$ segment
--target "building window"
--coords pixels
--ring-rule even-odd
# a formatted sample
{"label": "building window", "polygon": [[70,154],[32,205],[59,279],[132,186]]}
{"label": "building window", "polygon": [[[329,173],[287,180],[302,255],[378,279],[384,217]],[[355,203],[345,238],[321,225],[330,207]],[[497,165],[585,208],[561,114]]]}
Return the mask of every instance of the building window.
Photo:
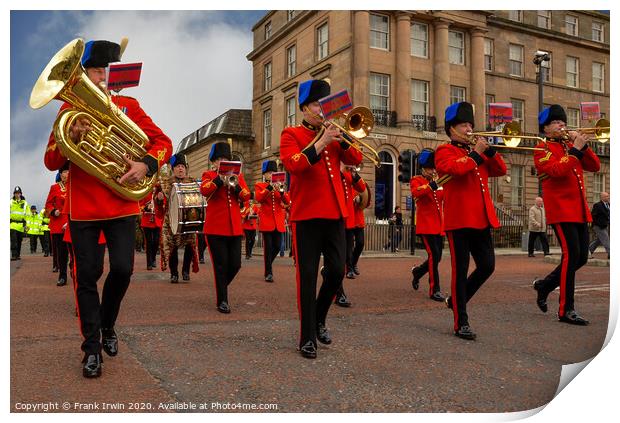
{"label": "building window", "polygon": [[567,56],[566,61],[566,82],[568,87],[572,87],[577,88],[579,87],[579,59],[574,57]]}
{"label": "building window", "polygon": [[599,172],[592,174],[593,178],[593,194],[595,199],[599,199],[600,197],[600,193],[602,192],[606,192],[605,185],[605,174],[600,172]]}
{"label": "building window", "polygon": [[522,165],[518,165],[512,164],[510,169],[511,183],[511,205],[514,207],[523,207],[524,182],[525,178],[524,179],[525,167]]}
{"label": "building window", "polygon": [[541,70],[544,83],[545,82],[551,82],[551,53],[548,53],[549,55],[550,60],[546,61],[542,61],[540,67],[541,65]]}
{"label": "building window", "polygon": [[523,60],[523,46],[513,44],[509,44],[509,65],[510,75],[515,76],[523,76],[522,70]]}
{"label": "building window", "polygon": [[263,148],[265,149],[270,148],[271,144],[272,123],[271,114],[271,109],[268,109],[263,112]]}
{"label": "building window", "polygon": [[270,62],[264,65],[264,91],[268,91],[271,89],[272,83],[272,63]]}
{"label": "building window", "polygon": [[390,79],[389,75],[370,73],[370,108],[374,110],[382,110],[387,111],[389,108],[389,89]]}
{"label": "building window", "polygon": [[486,94],[485,97],[485,125],[489,126],[490,127],[491,126],[490,121],[490,104],[495,102],[495,95],[490,94]]}
{"label": "building window", "polygon": [[296,112],[297,108],[296,99],[293,95],[293,97],[287,99],[286,102],[286,126],[294,126],[296,122]]}
{"label": "building window", "polygon": [[512,97],[510,101],[511,101],[513,109],[513,121],[517,121],[521,124],[521,128],[525,128],[524,115],[524,101],[519,99],[512,99]]}
{"label": "building window", "polygon": [[485,38],[484,43],[484,71],[493,71],[494,41],[491,39]]}
{"label": "building window", "polygon": [[385,50],[389,50],[389,17],[382,15],[370,14],[370,47]]}
{"label": "building window", "polygon": [[412,95],[411,104],[411,111],[412,115],[424,116],[428,116],[429,96],[429,92],[428,88],[429,84],[427,81],[416,80],[412,80],[411,91]]}
{"label": "building window", "polygon": [[593,22],[592,25],[592,40],[595,41],[600,42],[604,42],[604,25],[601,23],[597,22]]}
{"label": "building window", "polygon": [[323,58],[327,57],[328,53],[328,24],[326,23],[317,28],[317,56],[318,60],[322,60]]}
{"label": "building window", "polygon": [[550,29],[551,27],[551,11],[549,10],[539,10],[538,13],[538,27],[546,29]]}
{"label": "building window", "polygon": [[394,167],[394,160],[391,154],[386,151],[381,151],[378,153],[381,166],[375,169],[375,217],[378,219],[385,219],[389,218],[394,210],[394,205],[396,178]]}
{"label": "building window", "polygon": [[272,26],[271,22],[269,22],[265,24],[264,28],[264,32],[265,36],[264,39],[267,40],[271,37],[272,30]]}
{"label": "building window", "polygon": [[575,16],[567,14],[566,16],[565,14],[565,28],[566,34],[574,36],[578,36],[578,18]]}
{"label": "building window", "polygon": [[295,10],[287,10],[287,22],[292,20],[295,16]]}
{"label": "building window", "polygon": [[599,92],[604,92],[604,63],[592,62],[592,90]]}
{"label": "building window", "polygon": [[463,32],[455,31],[449,31],[449,63],[451,64],[464,65],[465,63],[464,59],[465,55],[465,35]]}
{"label": "building window", "polygon": [[296,45],[293,45],[286,50],[287,64],[287,77],[291,77],[295,75],[296,71]]}
{"label": "building window", "polygon": [[518,10],[512,10],[510,11],[509,12],[509,19],[518,22],[522,22],[522,11]]}
{"label": "building window", "polygon": [[450,86],[450,104],[452,104],[466,101],[466,89],[463,87],[454,86]]}
{"label": "building window", "polygon": [[414,22],[411,26],[411,54],[416,57],[428,58],[428,25],[426,24]]}
{"label": "building window", "polygon": [[579,127],[580,117],[580,113],[579,109],[571,108],[567,108],[566,113],[567,111],[567,125],[574,128]]}

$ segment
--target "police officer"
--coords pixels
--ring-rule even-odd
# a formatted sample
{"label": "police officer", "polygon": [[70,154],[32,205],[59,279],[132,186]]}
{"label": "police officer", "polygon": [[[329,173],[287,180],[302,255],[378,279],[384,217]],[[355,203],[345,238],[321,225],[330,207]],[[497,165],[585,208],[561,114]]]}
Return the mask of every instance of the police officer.
{"label": "police officer", "polygon": [[[31,205],[30,210],[30,214],[27,215],[26,222],[26,227],[28,236],[30,240],[30,251],[32,255],[36,253],[38,239],[42,237],[42,230],[41,232],[42,220],[37,211],[36,205]],[[41,241],[42,247],[43,249],[43,244]]]}
{"label": "police officer", "polygon": [[543,110],[539,115],[539,128],[547,140],[537,146],[545,151],[535,151],[534,156],[535,165],[542,184],[543,198],[546,210],[547,222],[552,225],[562,250],[562,257],[559,265],[543,279],[535,279],[533,285],[537,293],[537,304],[543,313],[547,311],[547,297],[555,288],[560,287],[559,307],[558,314],[559,321],[576,325],[587,325],[589,322],[575,311],[574,302],[575,272],[587,262],[589,238],[588,224],[592,219],[587,200],[583,172],[598,172],[600,168],[600,160],[588,145],[586,137],[581,133],[565,130],[567,118],[564,109],[559,105],[555,104]]}
{"label": "police officer", "polygon": [[61,167],[57,176],[57,182],[51,186],[46,200],[45,209],[47,211],[50,221],[49,225],[52,242],[53,272],[59,272],[57,286],[64,286],[67,282],[67,265],[69,254],[69,246],[64,240],[64,236],[68,226],[68,215],[65,209],[65,203],[67,200],[67,195],[69,171],[69,161],[66,161]]}
{"label": "police officer", "polygon": [[11,257],[11,261],[20,260],[21,246],[25,230],[27,212],[28,210],[28,205],[23,195],[20,186],[15,186],[13,193],[13,197],[10,203],[10,229]]}
{"label": "police officer", "polygon": [[[495,259],[491,227],[498,228],[499,224],[489,190],[488,178],[506,175],[506,166],[500,154],[488,144],[484,138],[478,136],[473,142],[468,135],[474,128],[474,113],[472,104],[465,102],[451,104],[445,111],[445,130],[451,142],[438,146],[435,155],[435,164],[439,177],[449,175],[453,178],[444,185],[444,226],[449,242],[452,266],[452,295],[446,299],[447,306],[454,311],[454,334],[463,339],[474,340],[476,336],[470,327],[466,307],[468,302],[494,271]],[[468,277],[470,254],[476,265],[475,269]]]}
{"label": "police officer", "polygon": [[[136,218],[140,213],[139,202],[122,197],[98,179],[92,176],[75,164],[71,162],[68,189],[70,198],[65,208],[68,213],[75,263],[75,282],[81,332],[84,338],[81,348],[84,352],[83,377],[97,377],[101,375],[102,367],[101,348],[110,356],[118,355],[118,340],[114,327],[123,298],[128,288],[133,268]],[[156,174],[160,166],[167,161],[172,150],[172,142],[153,122],[134,98],[114,95],[109,99],[148,136],[148,141],[145,146],[146,154],[139,162],[127,158],[127,172],[119,179],[119,183],[137,183],[146,176]],[[121,50],[119,44],[108,41],[88,41],[81,62],[87,77],[105,94],[106,68],[110,62],[120,61]],[[51,170],[60,169],[68,160],[60,153],[53,132],[50,136],[44,160],[47,168]],[[103,271],[101,249],[98,243],[102,230],[105,236],[109,253],[110,271],[105,281],[100,302],[97,283]],[[91,130],[88,119],[78,118],[68,130],[70,138],[75,142]],[[72,107],[66,103],[60,109]]]}
{"label": "police officer", "polygon": [[428,258],[421,265],[412,267],[412,285],[414,290],[419,289],[419,281],[428,271],[429,275],[429,297],[436,301],[444,301],[445,298],[440,291],[439,274],[439,263],[441,259],[444,239],[443,224],[443,190],[437,185],[434,161],[434,150],[425,147],[418,156],[418,162],[423,174],[414,176],[410,182],[411,193],[416,205],[415,211],[416,233],[422,239]]}
{"label": "police officer", "polygon": [[[286,169],[291,175],[290,189],[291,203],[290,219],[292,228],[298,287],[298,301],[301,326],[299,349],[302,356],[308,358],[317,358],[317,339],[327,345],[332,341],[325,324],[329,308],[338,289],[342,284],[345,271],[346,253],[345,226],[344,220],[348,214],[340,172],[340,162],[351,165],[358,165],[362,159],[361,153],[342,141],[340,131],[331,124],[323,124],[318,100],[330,94],[330,85],[324,80],[311,80],[300,83],[298,101],[304,119],[301,125],[284,129],[281,135],[280,156]],[[324,258],[325,270],[323,282],[317,297],[316,288],[321,252]]]}

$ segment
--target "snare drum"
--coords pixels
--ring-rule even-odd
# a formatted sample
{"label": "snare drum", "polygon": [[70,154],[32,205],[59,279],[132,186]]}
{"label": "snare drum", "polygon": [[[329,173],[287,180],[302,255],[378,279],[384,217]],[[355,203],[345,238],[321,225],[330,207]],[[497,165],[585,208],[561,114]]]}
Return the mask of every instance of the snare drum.
{"label": "snare drum", "polygon": [[200,185],[196,182],[190,183],[173,183],[170,195],[169,218],[171,231],[175,235],[179,234],[200,233],[203,231],[206,203],[200,191]]}

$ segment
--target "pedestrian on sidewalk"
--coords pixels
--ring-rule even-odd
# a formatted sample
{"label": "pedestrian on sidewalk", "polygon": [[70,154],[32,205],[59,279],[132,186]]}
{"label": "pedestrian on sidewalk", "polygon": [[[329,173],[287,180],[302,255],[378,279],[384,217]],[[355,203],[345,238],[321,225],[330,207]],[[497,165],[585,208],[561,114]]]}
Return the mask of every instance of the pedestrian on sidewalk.
{"label": "pedestrian on sidewalk", "polygon": [[594,204],[591,212],[593,221],[592,223],[592,227],[595,233],[596,237],[589,245],[590,256],[592,257],[596,249],[599,245],[603,245],[607,253],[607,259],[610,259],[610,241],[609,237],[610,215],[610,194],[606,192],[601,192],[600,197],[600,201]]}
{"label": "pedestrian on sidewalk", "polygon": [[528,257],[534,257],[534,248],[536,240],[540,238],[541,243],[543,248],[544,256],[549,255],[549,245],[546,232],[547,228],[546,221],[546,215],[543,203],[543,199],[540,197],[536,197],[535,201],[535,205],[532,206],[529,211],[528,228],[529,232],[528,247]]}
{"label": "pedestrian on sidewalk", "polygon": [[391,252],[395,252],[399,251],[399,248],[402,237],[403,223],[403,219],[401,211],[400,206],[396,206],[394,212],[388,220],[389,228],[389,238],[388,243],[384,245],[383,250],[385,251],[389,249]]}

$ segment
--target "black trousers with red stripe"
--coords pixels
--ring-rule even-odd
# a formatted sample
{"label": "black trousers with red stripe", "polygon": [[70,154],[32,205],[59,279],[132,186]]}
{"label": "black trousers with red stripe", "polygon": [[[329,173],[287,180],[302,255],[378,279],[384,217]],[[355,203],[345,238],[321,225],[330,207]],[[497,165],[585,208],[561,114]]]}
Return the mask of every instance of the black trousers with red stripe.
{"label": "black trousers with red stripe", "polygon": [[365,244],[364,227],[356,227],[352,229],[354,246],[353,247],[351,257],[351,261],[350,263],[352,267],[356,266],[362,253],[364,249]]}
{"label": "black trousers with red stripe", "polygon": [[587,223],[562,222],[553,225],[557,238],[561,245],[562,253],[560,264],[550,273],[543,279],[539,286],[543,293],[548,294],[559,286],[560,288],[559,309],[558,313],[559,317],[563,316],[569,311],[574,309],[575,272],[585,265],[588,259],[589,232]]}
{"label": "black trousers with red stripe", "polygon": [[282,233],[276,230],[269,232],[261,232],[263,236],[264,264],[264,276],[273,275],[272,265],[280,250],[282,238]]}
{"label": "black trousers with red stripe", "polygon": [[244,229],[245,239],[245,252],[246,258],[248,258],[252,256],[252,251],[255,243],[256,231],[257,230],[254,230]]}
{"label": "black trousers with red stripe", "polygon": [[54,265],[58,270],[59,274],[59,279],[62,278],[67,280],[68,245],[71,245],[63,241],[64,233],[53,233],[52,236],[52,253],[53,257]]}
{"label": "black trousers with red stripe", "polygon": [[[454,328],[455,332],[460,327],[469,324],[466,306],[469,301],[492,274],[495,268],[495,258],[493,241],[490,228],[483,229],[464,228],[445,232],[449,240],[452,267],[451,286],[451,298],[454,317]],[[476,266],[475,270],[468,276],[470,254]]]}
{"label": "black trousers with red stripe", "polygon": [[[330,307],[337,291],[341,287],[345,272],[346,248],[344,220],[322,219],[311,219],[292,223],[294,252],[296,263],[296,275],[298,291],[298,305],[300,320],[300,347],[309,341],[317,343],[316,332],[318,323],[324,324]],[[321,254],[323,254],[325,271],[323,281],[317,297],[316,290]]]}
{"label": "black trousers with red stripe", "polygon": [[419,235],[422,238],[428,257],[421,265],[415,267],[413,273],[416,278],[421,279],[428,271],[429,275],[429,296],[432,296],[436,292],[440,292],[439,273],[438,267],[442,257],[443,243],[444,241],[442,235],[423,234]]}
{"label": "black trousers with red stripe", "polygon": [[241,236],[206,235],[207,245],[209,250],[214,273],[216,293],[216,306],[223,302],[228,302],[228,287],[240,269],[241,267]]}
{"label": "black trousers with red stripe", "polygon": [[[133,270],[135,243],[135,215],[121,218],[106,220],[82,221],[69,220],[74,257],[75,274],[74,284],[77,299],[80,324],[83,337],[82,350],[88,354],[99,353],[101,349],[101,328],[113,328],[118,316],[122,300],[128,288]],[[101,231],[103,231],[108,246],[110,269],[105,281],[100,302],[97,286],[97,282],[103,272],[103,249],[98,243]]]}

